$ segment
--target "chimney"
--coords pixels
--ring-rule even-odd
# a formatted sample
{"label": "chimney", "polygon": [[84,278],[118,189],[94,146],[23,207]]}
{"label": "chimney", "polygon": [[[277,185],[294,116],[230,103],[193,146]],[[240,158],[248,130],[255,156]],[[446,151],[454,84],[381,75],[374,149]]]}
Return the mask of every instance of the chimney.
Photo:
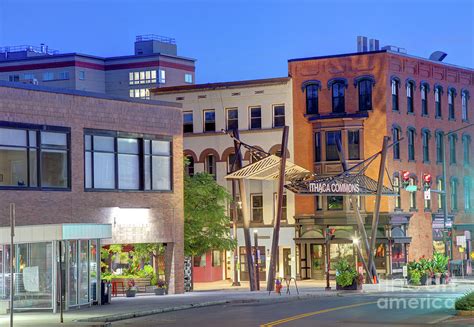
{"label": "chimney", "polygon": [[41,43],[40,46],[41,53],[47,53],[48,47],[48,46],[43,43]]}
{"label": "chimney", "polygon": [[377,51],[381,48],[379,48],[379,43],[380,43],[378,39],[370,39],[369,42],[369,51]]}
{"label": "chimney", "polygon": [[367,37],[365,36],[357,36],[357,52],[367,52]]}

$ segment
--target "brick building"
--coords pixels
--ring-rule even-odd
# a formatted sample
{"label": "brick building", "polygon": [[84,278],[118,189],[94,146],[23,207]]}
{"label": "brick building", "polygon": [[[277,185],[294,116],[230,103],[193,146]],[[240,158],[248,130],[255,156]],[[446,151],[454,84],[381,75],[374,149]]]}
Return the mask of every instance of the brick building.
{"label": "brick building", "polygon": [[[379,271],[386,274],[400,273],[402,265],[423,255],[430,256],[434,249],[444,252],[444,243],[440,237],[440,221],[444,222],[439,195],[433,191],[431,201],[424,201],[422,177],[425,172],[433,176],[432,189],[441,189],[442,134],[467,126],[472,119],[469,96],[473,93],[474,70],[388,50],[289,60],[289,72],[293,85],[293,123],[295,163],[320,175],[327,176],[336,174],[342,171],[337,152],[335,140],[341,137],[344,152],[350,166],[357,164],[380,150],[384,135],[391,136],[392,140],[405,139],[389,150],[387,169],[390,180],[385,177],[385,186],[394,186],[400,197],[382,197],[381,221],[376,248],[376,263]],[[330,226],[336,229],[335,241],[331,248],[332,261],[345,256],[353,261],[355,256],[352,241],[356,224],[348,197],[329,196],[316,198],[296,196],[295,204],[296,240],[299,251],[298,270],[301,278],[317,278],[323,274],[325,246],[323,240],[323,229]],[[452,238],[474,228],[474,217],[472,213],[472,167],[470,156],[472,149],[471,136],[474,132],[470,127],[447,137],[447,181],[448,225],[452,227]],[[371,218],[374,197],[361,198],[358,204],[365,219]],[[409,183],[418,186],[418,192],[410,193],[402,189],[400,171],[409,171]],[[378,179],[378,160],[366,172],[367,176]],[[454,258],[461,258],[453,244]]]}
{"label": "brick building", "polygon": [[140,35],[136,37],[133,55],[110,57],[100,57],[92,55],[76,53],[68,53],[62,54],[43,45],[39,47],[27,46],[0,47],[0,80],[30,83],[46,86],[102,93],[124,97],[150,99],[150,88],[189,84],[193,84],[195,79],[195,59],[179,56],[178,57],[176,39],[155,35]]}
{"label": "brick building", "polygon": [[172,102],[133,100],[73,90],[63,90],[18,83],[0,82],[0,253],[0,296],[8,297],[8,281],[11,275],[7,263],[10,255],[9,242],[9,202],[16,205],[15,265],[16,294],[19,298],[14,307],[25,308],[57,309],[58,289],[58,250],[61,243],[64,251],[64,271],[67,307],[86,305],[98,299],[100,292],[100,244],[121,243],[129,244],[149,242],[166,244],[166,274],[170,293],[183,293],[183,225],[181,105]]}

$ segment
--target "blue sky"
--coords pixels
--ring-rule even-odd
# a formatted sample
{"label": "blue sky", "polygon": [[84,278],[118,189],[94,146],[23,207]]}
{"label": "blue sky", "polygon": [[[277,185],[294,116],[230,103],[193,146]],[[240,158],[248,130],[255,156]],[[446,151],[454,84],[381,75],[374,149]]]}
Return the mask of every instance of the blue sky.
{"label": "blue sky", "polygon": [[179,55],[197,58],[197,83],[287,76],[287,59],[294,58],[352,52],[356,51],[356,35],[363,35],[380,39],[382,45],[390,44],[406,48],[409,54],[427,58],[435,49],[449,53],[444,61],[466,67],[474,67],[474,0],[365,1],[277,0],[270,1],[248,0],[177,0],[171,1],[113,0],[0,0],[0,46],[27,44],[38,45],[43,42],[62,52],[78,52],[103,56],[111,56],[132,54],[135,34],[157,34],[177,38]]}

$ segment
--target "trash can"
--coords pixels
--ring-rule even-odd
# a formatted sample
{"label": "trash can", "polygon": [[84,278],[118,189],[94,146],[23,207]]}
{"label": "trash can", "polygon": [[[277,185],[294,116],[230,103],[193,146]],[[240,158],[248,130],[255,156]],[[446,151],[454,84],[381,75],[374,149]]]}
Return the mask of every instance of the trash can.
{"label": "trash can", "polygon": [[104,304],[110,304],[111,302],[111,283],[107,281],[103,280],[101,282],[101,303]]}

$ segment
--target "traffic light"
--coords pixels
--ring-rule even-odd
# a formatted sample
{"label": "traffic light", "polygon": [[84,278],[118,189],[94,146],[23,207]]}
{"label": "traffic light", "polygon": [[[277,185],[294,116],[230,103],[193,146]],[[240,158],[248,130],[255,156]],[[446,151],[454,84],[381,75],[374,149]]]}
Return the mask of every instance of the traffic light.
{"label": "traffic light", "polygon": [[430,189],[431,187],[432,178],[431,174],[425,173],[423,175],[423,182],[424,190],[426,191]]}
{"label": "traffic light", "polygon": [[334,239],[335,237],[335,233],[336,229],[334,228],[326,228],[326,241],[330,241]]}
{"label": "traffic light", "polygon": [[408,171],[403,171],[401,172],[402,180],[402,184],[403,188],[406,188],[410,183],[410,172]]}

